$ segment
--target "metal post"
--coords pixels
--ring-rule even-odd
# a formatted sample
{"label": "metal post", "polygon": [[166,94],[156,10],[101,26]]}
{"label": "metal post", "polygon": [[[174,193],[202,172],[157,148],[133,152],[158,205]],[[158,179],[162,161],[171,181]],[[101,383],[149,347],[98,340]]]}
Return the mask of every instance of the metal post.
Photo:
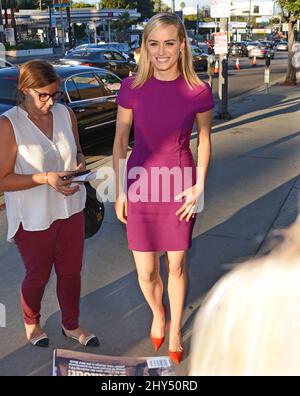
{"label": "metal post", "polygon": [[[219,81],[218,86],[219,108],[217,118],[222,119],[230,119],[231,117],[228,111],[228,63],[227,54],[219,54]],[[228,32],[228,18],[220,18],[220,32]],[[228,43],[228,36],[227,41]]]}
{"label": "metal post", "polygon": [[174,14],[175,12],[175,0],[172,0],[172,10]]}
{"label": "metal post", "polygon": [[196,30],[196,35],[200,34],[199,33],[199,3],[197,3],[197,15]]}
{"label": "metal post", "polygon": [[4,0],[4,5],[5,21],[5,27],[8,27],[8,14],[7,10],[8,6],[8,0]]}
{"label": "metal post", "polygon": [[62,43],[62,50],[63,56],[65,53],[65,35],[64,22],[62,8],[62,3],[63,5],[62,1],[64,0],[60,0],[59,5],[60,5],[60,9],[61,25],[61,32],[62,36],[61,37],[62,41],[61,45]]}
{"label": "metal post", "polygon": [[16,22],[14,12],[14,0],[10,0],[11,14],[11,27],[12,27],[14,31],[14,36],[16,46],[18,41],[17,35],[16,24]]}
{"label": "metal post", "polygon": [[97,27],[96,20],[93,21],[94,33],[94,43],[97,44]]}
{"label": "metal post", "polygon": [[72,32],[71,21],[70,6],[69,6],[67,7],[66,8],[67,24],[67,28],[69,44],[69,48],[70,50],[73,46]]}
{"label": "metal post", "polygon": [[108,41],[111,42],[112,41],[111,36],[111,30],[110,19],[108,19]]}
{"label": "metal post", "polygon": [[49,8],[49,42],[52,46],[52,6],[50,3]]}
{"label": "metal post", "polygon": [[248,37],[250,40],[251,36],[251,0],[249,0],[249,10],[248,23],[249,27],[248,30],[249,28],[248,33]]}
{"label": "metal post", "polygon": [[2,0],[0,0],[0,42],[3,43],[4,41],[4,28],[3,24],[2,9]]}

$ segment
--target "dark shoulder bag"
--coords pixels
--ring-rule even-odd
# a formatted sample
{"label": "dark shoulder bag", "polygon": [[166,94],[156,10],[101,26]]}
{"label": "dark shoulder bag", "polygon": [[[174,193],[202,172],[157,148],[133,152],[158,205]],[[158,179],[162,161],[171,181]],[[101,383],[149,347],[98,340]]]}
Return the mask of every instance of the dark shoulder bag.
{"label": "dark shoulder bag", "polygon": [[97,197],[96,191],[89,182],[85,182],[84,184],[87,192],[86,203],[84,211],[85,221],[85,238],[89,238],[96,234],[100,228],[102,224],[104,216],[104,206],[103,202],[98,200]]}

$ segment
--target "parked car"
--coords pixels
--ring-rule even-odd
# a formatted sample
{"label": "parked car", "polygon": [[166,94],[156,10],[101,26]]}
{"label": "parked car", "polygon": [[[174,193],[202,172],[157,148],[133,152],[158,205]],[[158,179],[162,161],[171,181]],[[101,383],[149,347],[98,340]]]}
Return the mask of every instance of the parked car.
{"label": "parked car", "polygon": [[209,54],[209,51],[208,44],[204,42],[199,42],[198,41],[197,46],[203,53]]}
{"label": "parked car", "polygon": [[193,61],[194,70],[197,72],[200,71],[206,71],[207,69],[207,62],[208,54],[204,52],[197,46],[191,45],[191,46]]}
{"label": "parked car", "polygon": [[259,42],[257,41],[249,41],[251,42],[247,42],[246,46],[247,48],[248,54],[249,52],[249,51],[253,49],[253,48],[258,46],[259,44]]}
{"label": "parked car", "polygon": [[133,51],[129,45],[128,43],[116,43],[118,42],[106,43],[100,42],[96,44],[95,43],[83,44],[82,44],[66,52],[66,55],[71,53],[76,50],[80,49],[93,48],[104,49],[108,50],[117,51],[121,53],[126,59],[132,60],[134,59],[133,55]]}
{"label": "parked car", "polygon": [[245,42],[232,42],[229,48],[229,55],[236,56],[247,56],[248,54],[247,46]]}
{"label": "parked car", "polygon": [[280,51],[288,51],[288,42],[283,40],[281,42],[280,40],[276,47],[277,50]]}
{"label": "parked car", "polygon": [[4,59],[0,58],[0,68],[12,67],[16,68],[17,66]]}
{"label": "parked car", "polygon": [[60,59],[57,63],[61,64],[72,65],[78,65],[96,67],[104,68],[112,72],[122,78],[129,76],[130,72],[133,72],[136,66],[135,62],[131,60],[126,59],[120,52],[97,48],[85,48],[83,49],[75,50],[66,55],[64,58]]}
{"label": "parked car", "polygon": [[208,50],[209,52],[207,53],[212,54],[214,53],[214,40],[208,39],[210,40],[206,40],[206,42],[208,46]]}
{"label": "parked car", "polygon": [[[112,73],[104,69],[80,66],[55,66],[55,70],[61,78],[61,88],[63,95],[59,102],[65,104],[73,110],[77,118],[80,142],[83,148],[91,146],[99,142],[114,138],[117,109],[115,100],[121,84],[121,79]],[[18,68],[2,68],[0,71],[0,115],[10,108],[16,105],[17,89],[19,74]]]}

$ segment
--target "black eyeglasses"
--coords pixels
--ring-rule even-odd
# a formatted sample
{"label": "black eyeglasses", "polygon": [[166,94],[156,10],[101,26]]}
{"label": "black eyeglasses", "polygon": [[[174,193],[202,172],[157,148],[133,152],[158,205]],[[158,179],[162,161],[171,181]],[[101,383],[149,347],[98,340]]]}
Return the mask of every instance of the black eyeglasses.
{"label": "black eyeglasses", "polygon": [[62,91],[58,91],[52,94],[45,93],[41,93],[35,89],[31,88],[38,94],[40,102],[46,102],[51,98],[55,101],[61,98],[63,94],[63,92]]}

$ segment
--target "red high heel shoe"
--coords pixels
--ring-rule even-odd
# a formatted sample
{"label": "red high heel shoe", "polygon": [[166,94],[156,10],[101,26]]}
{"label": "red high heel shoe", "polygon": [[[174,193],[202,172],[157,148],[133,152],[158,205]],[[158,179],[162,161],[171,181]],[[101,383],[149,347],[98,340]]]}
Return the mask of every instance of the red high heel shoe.
{"label": "red high heel shoe", "polygon": [[[165,337],[165,334],[164,336],[160,338],[156,338],[152,336],[151,335],[150,333],[150,338],[153,346],[156,352],[159,349],[164,341]],[[166,317],[166,307],[164,303],[163,306],[164,311],[165,315],[165,319]]]}
{"label": "red high heel shoe", "polygon": [[[179,364],[183,357],[184,353],[184,350],[182,345],[182,350],[178,351],[170,351],[172,350],[168,349],[168,354],[171,359],[175,364]],[[169,321],[168,328],[170,334],[170,329],[171,321]]]}

